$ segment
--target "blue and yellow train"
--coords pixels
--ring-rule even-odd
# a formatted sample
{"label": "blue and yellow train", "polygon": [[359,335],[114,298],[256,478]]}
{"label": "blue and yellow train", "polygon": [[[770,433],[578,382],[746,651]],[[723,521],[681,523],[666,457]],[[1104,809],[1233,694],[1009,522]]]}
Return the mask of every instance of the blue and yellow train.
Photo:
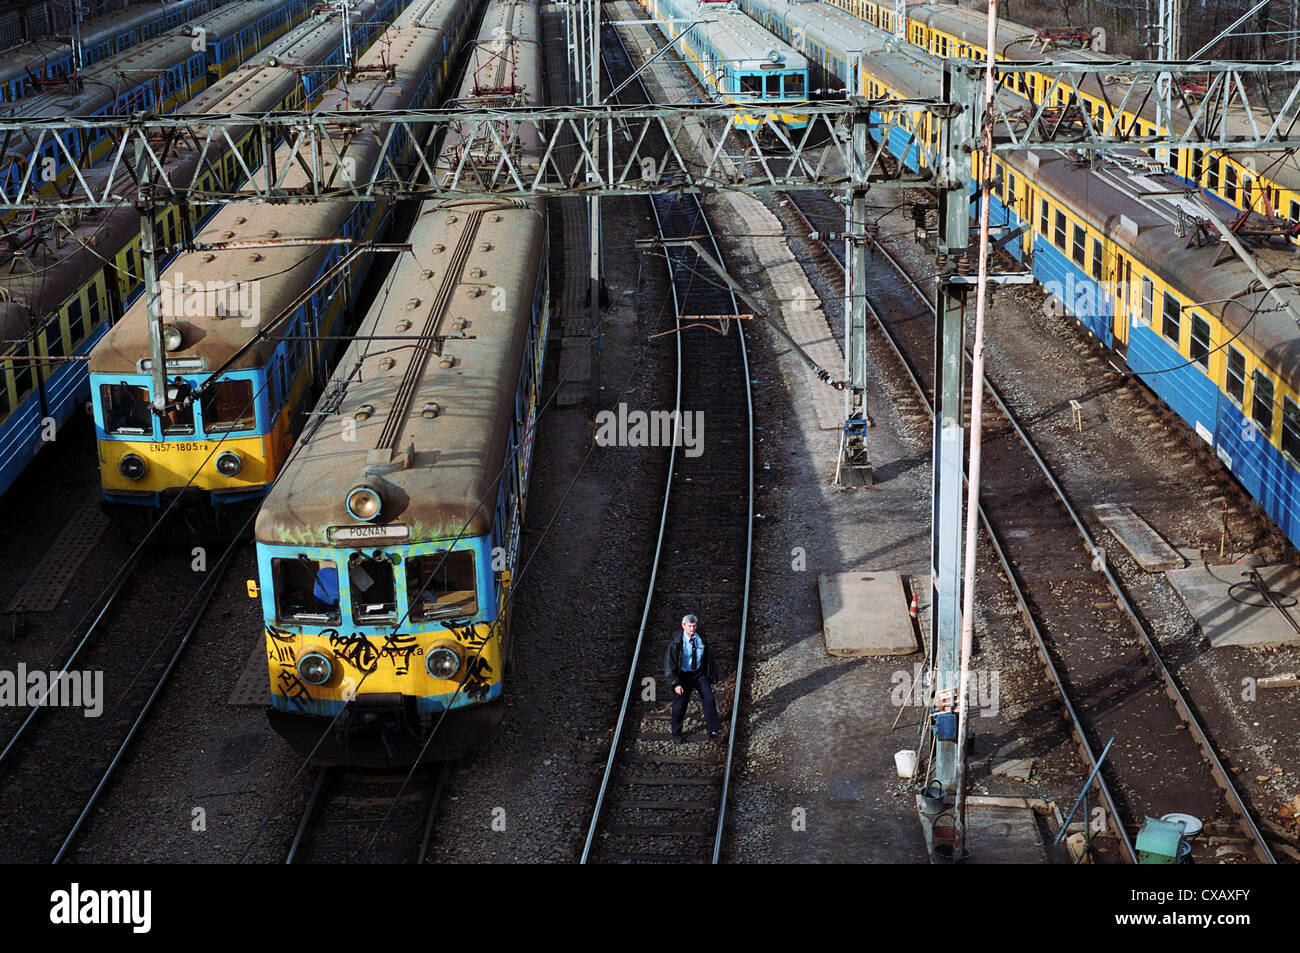
{"label": "blue and yellow train", "polygon": [[[5,340],[0,356],[0,492],[4,492],[89,396],[86,356],[115,320],[131,307],[142,290],[138,213],[128,206],[74,216],[42,217],[16,232],[21,247],[0,252],[6,273],[0,281],[0,332]],[[314,12],[307,21],[262,50],[267,59],[275,57],[279,66],[263,60],[232,71],[177,111],[200,120],[203,114],[250,113],[315,105],[324,87],[336,81],[343,40],[337,12]],[[214,191],[238,185],[243,176],[234,154],[200,156],[196,149],[181,146],[173,152],[167,171],[177,182],[195,179],[199,190]],[[216,212],[213,206],[177,205],[157,215],[157,229],[163,243],[173,249]],[[374,35],[364,21],[390,18],[398,0],[364,1],[353,10],[353,49],[361,50]],[[261,142],[250,131],[234,137],[241,159],[251,169],[261,165]]]}
{"label": "blue and yellow train", "polygon": [[[1044,147],[994,156],[991,172],[994,189],[990,222],[1006,236],[1005,251],[1026,264],[1054,304],[1108,348],[1188,425],[1215,454],[1293,544],[1300,545],[1300,292],[1285,273],[1293,268],[1294,252],[1284,236],[1259,242],[1248,251],[1263,272],[1275,275],[1275,290],[1268,289],[1240,257],[1225,254],[1217,234],[1227,231],[1237,214],[1186,184],[1175,172],[1137,148],[1079,164],[1069,150]],[[862,88],[869,99],[933,97],[938,91],[939,66],[881,45],[861,56]],[[934,166],[935,131],[931,123],[918,127],[883,103],[872,114],[873,134],[903,166],[918,170]],[[967,188],[975,198],[979,158],[965,170]]]}
{"label": "blue and yellow train", "polygon": [[[255,535],[260,592],[271,695],[270,722],[299,752],[318,763],[379,766],[455,757],[476,745],[501,714],[509,641],[510,604],[520,547],[549,319],[547,224],[544,201],[428,201],[423,203],[408,240],[414,251],[400,256],[257,517]],[[485,13],[474,55],[456,103],[469,106],[538,105],[542,83],[537,0],[493,0]],[[527,129],[502,133],[525,165],[540,160],[539,142]],[[449,133],[438,165],[440,172],[475,158],[457,152],[472,130]]]}
{"label": "blue and yellow train", "polygon": [[[198,243],[268,242],[265,248],[184,252],[161,275],[166,333],[167,414],[154,414],[149,333],[144,301],[138,299],[92,349],[89,366],[104,508],[130,529],[147,532],[165,512],[174,516],[171,526],[180,536],[236,534],[280,472],[320,385],[328,378],[338,338],[350,331],[352,304],[374,255],[365,248],[387,229],[393,204],[383,199],[373,203],[324,201],[297,206],[288,217],[280,205],[247,204],[222,207],[196,236]],[[344,112],[427,107],[439,98],[474,7],[472,0],[415,0],[356,61],[356,75],[323,95],[318,110]],[[337,131],[333,147],[348,165],[324,160],[321,173],[334,183],[343,175],[364,182],[380,161],[401,165],[411,159],[411,141],[400,132],[387,140],[369,128],[361,134]],[[282,186],[289,190],[309,186],[310,164],[295,160],[292,143],[277,151],[276,168],[285,170]],[[319,242],[341,238],[359,246],[363,252],[339,268],[343,247]]]}
{"label": "blue and yellow train", "polygon": [[[125,8],[117,7],[83,21],[80,30],[81,52],[81,70],[185,24],[213,10],[227,0],[144,0]],[[79,75],[71,44],[60,39],[33,38],[5,51],[4,63],[0,65],[0,99],[9,104],[41,91],[64,86]],[[43,30],[48,22],[27,24],[34,31]]]}
{"label": "blue and yellow train", "polygon": [[795,131],[808,126],[808,114],[799,108],[809,98],[808,63],[802,54],[758,27],[728,0],[638,0],[669,39],[685,31],[680,43],[685,64],[719,102],[762,104],[762,111],[735,119],[735,125],[769,133],[773,124]]}
{"label": "blue and yellow train", "polygon": [[[307,15],[309,0],[238,0],[183,27],[175,28],[85,69],[73,86],[30,96],[2,110],[7,119],[123,116],[171,112],[275,41]],[[105,131],[71,130],[56,136],[34,131],[6,138],[0,158],[0,187],[12,198],[35,190],[45,193],[65,192],[74,172],[100,162],[114,147],[117,141]]]}

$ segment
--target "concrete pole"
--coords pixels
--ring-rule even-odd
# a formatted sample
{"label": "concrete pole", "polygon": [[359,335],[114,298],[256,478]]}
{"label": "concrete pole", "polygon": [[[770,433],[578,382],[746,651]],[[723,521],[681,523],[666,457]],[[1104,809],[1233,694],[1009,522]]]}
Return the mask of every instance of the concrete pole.
{"label": "concrete pole", "polygon": [[[962,482],[965,438],[962,417],[964,378],[964,313],[967,284],[958,278],[957,260],[967,253],[969,242],[969,198],[962,169],[969,163],[969,153],[962,150],[969,140],[975,92],[971,80],[949,62],[944,65],[942,101],[952,105],[940,115],[939,168],[933,183],[939,194],[938,279],[935,312],[935,358],[936,376],[933,436],[931,584],[932,588],[932,690],[955,691],[958,668],[961,619],[960,557],[962,540]],[[935,775],[947,794],[955,790],[958,768],[957,745],[952,739],[936,741]]]}

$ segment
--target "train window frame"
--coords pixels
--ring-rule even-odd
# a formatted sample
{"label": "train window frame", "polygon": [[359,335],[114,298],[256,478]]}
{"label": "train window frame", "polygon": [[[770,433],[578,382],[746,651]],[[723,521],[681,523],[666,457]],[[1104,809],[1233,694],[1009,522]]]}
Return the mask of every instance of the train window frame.
{"label": "train window frame", "polygon": [[[203,432],[207,434],[223,434],[247,432],[257,430],[255,397],[251,380],[244,378],[229,378],[218,381],[203,394],[200,403],[200,410]],[[235,407],[242,408],[230,423],[223,412]],[[240,391],[232,397],[230,391]]]}
{"label": "train window frame", "polygon": [[1300,201],[1299,201],[1293,199],[1289,201],[1289,208],[1288,217],[1291,222],[1295,223],[1300,222]]}
{"label": "train window frame", "polygon": [[1174,345],[1175,349],[1179,348],[1181,343],[1182,311],[1182,305],[1176,297],[1168,292],[1163,292],[1162,299],[1162,311],[1161,334]]}
{"label": "train window frame", "polygon": [[1051,233],[1050,222],[1050,206],[1047,198],[1041,198],[1040,203],[1039,231],[1046,240],[1050,240]]}
{"label": "train window frame", "polygon": [[1087,244],[1087,229],[1080,223],[1071,223],[1071,256],[1076,265],[1082,268],[1086,266]]}
{"label": "train window frame", "polygon": [[1300,406],[1291,397],[1283,396],[1283,407],[1281,437],[1281,448],[1294,462],[1300,462]]}
{"label": "train window frame", "polygon": [[1251,418],[1264,434],[1271,439],[1274,420],[1274,398],[1275,386],[1271,378],[1262,369],[1257,367],[1252,374],[1252,385]]}
{"label": "train window frame", "polygon": [[1054,216],[1052,242],[1064,254],[1067,250],[1067,218],[1063,210],[1056,208]]}
{"label": "train window frame", "polygon": [[[150,408],[149,386],[121,381],[117,383],[104,383],[100,385],[100,404],[102,415],[102,426],[105,433],[114,436],[152,438],[154,432],[153,417]],[[118,404],[115,394],[128,391],[136,391],[136,395],[132,400],[131,410],[124,416],[119,418],[122,422],[115,424],[111,423],[110,413]],[[129,427],[125,426],[127,420],[134,421],[134,425]]]}
{"label": "train window frame", "polygon": [[[397,576],[393,562],[385,554],[369,555],[355,551],[348,558],[348,586],[352,621],[356,625],[390,624],[396,621],[398,612]],[[383,586],[374,596],[366,594],[374,592],[376,586]],[[361,579],[370,579],[368,584]]]}
{"label": "train window frame", "polygon": [[[338,582],[338,565],[336,560],[313,559],[304,553],[293,557],[272,557],[271,562],[272,594],[276,620],[283,625],[339,625],[341,621],[342,589]],[[305,611],[290,613],[285,600],[289,594],[283,586],[289,581],[286,573],[280,571],[287,565],[292,565],[300,573],[304,564],[311,564],[311,577],[312,585],[310,590],[300,589],[295,591],[310,592],[310,597],[321,605],[303,603],[303,609],[318,608],[326,610],[314,612]],[[335,601],[330,612],[328,577],[322,580],[321,569],[333,571]],[[324,596],[316,595],[318,585]]]}
{"label": "train window frame", "polygon": [[[1189,341],[1189,356],[1193,362],[1207,369],[1209,368],[1212,343],[1211,327],[1208,321],[1201,315],[1193,312],[1191,317]],[[1203,334],[1197,333],[1203,329]]]}
{"label": "train window frame", "polygon": [[806,85],[804,74],[799,72],[784,74],[784,94],[786,98],[792,98],[803,99],[806,95]]}
{"label": "train window frame", "polygon": [[1149,276],[1143,275],[1141,279],[1141,320],[1147,328],[1153,327],[1154,302],[1154,283]]}
{"label": "train window frame", "polygon": [[1225,365],[1225,391],[1227,395],[1239,408],[1244,410],[1245,402],[1246,364],[1245,354],[1241,350],[1228,344]]}
{"label": "train window frame", "polygon": [[1091,275],[1095,281],[1100,282],[1104,280],[1104,246],[1102,241],[1099,237],[1093,236],[1091,242],[1091,250],[1092,254],[1091,267]]}
{"label": "train window frame", "polygon": [[[452,549],[406,557],[406,589],[410,619],[414,622],[429,622],[446,619],[472,618],[478,614],[477,567],[476,553],[469,549]],[[469,582],[469,588],[445,585],[436,589],[432,585],[436,580],[436,574],[441,574],[445,582]],[[424,600],[416,601],[426,585],[433,598],[429,607],[425,609]]]}

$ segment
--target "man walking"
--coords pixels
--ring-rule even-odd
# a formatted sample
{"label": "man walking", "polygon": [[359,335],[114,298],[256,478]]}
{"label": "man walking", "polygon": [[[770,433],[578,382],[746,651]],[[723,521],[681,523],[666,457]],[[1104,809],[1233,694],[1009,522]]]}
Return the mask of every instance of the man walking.
{"label": "man walking", "polygon": [[674,693],[671,715],[671,729],[674,740],[681,741],[683,720],[693,690],[699,691],[709,738],[720,738],[721,724],[715,705],[711,684],[714,674],[712,655],[698,631],[698,620],[694,614],[683,616],[681,630],[671,637],[665,656],[665,676]]}

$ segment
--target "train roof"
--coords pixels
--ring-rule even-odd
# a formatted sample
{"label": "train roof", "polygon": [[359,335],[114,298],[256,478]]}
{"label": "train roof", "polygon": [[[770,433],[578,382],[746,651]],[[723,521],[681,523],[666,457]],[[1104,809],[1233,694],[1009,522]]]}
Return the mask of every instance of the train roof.
{"label": "train roof", "polygon": [[[34,317],[50,312],[68,297],[71,290],[80,287],[139,232],[138,213],[128,205],[112,209],[94,209],[46,215],[31,227],[43,234],[20,255],[6,255],[0,259],[0,283],[13,303],[10,309]],[[271,68],[261,56],[256,63],[234,70],[176,111],[181,114],[257,112],[267,109],[285,93],[285,82],[298,82],[292,65],[337,44],[338,13],[330,12],[317,14],[275,42],[266,54],[282,56],[282,64]],[[185,181],[198,161],[197,153],[188,142],[178,144],[167,167],[174,181]],[[101,190],[106,174],[102,168],[86,172],[93,189]],[[375,8],[371,0],[357,6],[358,17]],[[195,132],[196,140],[202,141],[202,132]]]}
{"label": "train roof", "polygon": [[[204,7],[203,0],[146,0],[123,9],[119,7],[99,14],[82,21],[82,48],[92,47],[125,31],[152,21],[165,14],[169,8],[184,9]],[[5,57],[5,63],[0,65],[0,83],[7,82],[32,70],[44,59],[62,56],[71,52],[70,44],[53,37],[46,37],[21,43],[0,52]]]}
{"label": "train roof", "polygon": [[[228,289],[205,299],[220,304],[231,298],[242,306],[227,312],[166,319],[182,331],[183,343],[168,359],[201,358],[210,372],[235,357],[253,335],[284,312],[318,271],[327,250],[320,246],[307,247],[278,244],[256,249],[223,249],[179,254],[160,277],[174,301],[186,286],[197,290]],[[359,66],[393,65],[397,81],[391,83],[383,72],[363,73],[343,88],[327,90],[318,109],[328,111],[388,110],[405,107],[418,74],[416,66],[432,59],[442,42],[448,8],[459,4],[461,0],[418,0],[399,16],[387,33],[391,42],[376,42],[356,59]],[[202,244],[338,236],[356,204],[341,200],[291,206],[248,204],[227,206],[218,211],[195,239]],[[91,354],[90,373],[140,373],[141,363],[149,355],[149,337],[144,300],[140,298],[103,337]],[[379,153],[379,138],[373,130],[336,144],[340,155],[355,159],[357,170],[368,169]],[[283,186],[289,190],[307,184],[307,173],[291,157],[289,144],[280,147],[276,167],[287,170]],[[274,337],[243,352],[230,369],[262,367],[277,345]],[[326,174],[332,174],[333,159],[321,163]]]}
{"label": "train roof", "polygon": [[[0,117],[23,119],[44,117],[89,115],[154,73],[170,68],[189,59],[195,52],[192,48],[193,38],[179,27],[134,45],[126,50],[85,67],[80,74],[80,88],[65,87],[31,95],[0,107]],[[235,32],[277,8],[280,0],[239,0],[195,20],[195,24],[206,30],[209,39],[216,40],[230,32]]]}
{"label": "train roof", "polygon": [[[1111,238],[1185,297],[1185,306],[1218,315],[1227,329],[1261,358],[1291,389],[1300,391],[1300,292],[1294,286],[1281,291],[1290,308],[1282,308],[1259,284],[1249,267],[1211,231],[1208,241],[1199,240],[1196,219],[1208,220],[1216,229],[1227,231],[1235,214],[1219,203],[1211,203],[1214,219],[1187,192],[1186,184],[1138,151],[1095,159],[1091,166],[1065,151],[1039,149],[1010,156],[1013,167],[1056,196],[1069,196],[1070,210]],[[1291,248],[1260,246],[1251,250],[1265,270],[1278,276],[1282,285],[1300,279]]]}
{"label": "train roof", "polygon": [[[380,480],[385,502],[380,521],[408,526],[412,542],[488,534],[493,522],[497,485],[505,465],[520,368],[524,359],[546,234],[544,203],[452,200],[425,202],[408,238],[413,252],[400,255],[334,375],[292,457],[258,512],[255,537],[261,543],[330,546],[330,527],[358,525],[344,505],[348,489],[367,479]],[[539,104],[542,81],[536,5],[526,0],[496,0],[489,7],[457,101],[470,102],[488,91],[512,88],[515,104]]]}
{"label": "train roof", "polygon": [[[1187,184],[1138,149],[1096,158],[1090,164],[1065,149],[1040,148],[1001,156],[1021,176],[1063,202],[1098,233],[1105,234],[1171,285],[1191,306],[1219,316],[1226,327],[1266,362],[1292,389],[1300,390],[1300,332],[1295,315],[1300,315],[1300,292],[1284,291],[1291,312],[1267,301],[1248,267],[1228,249],[1216,265],[1221,246],[1217,238],[1201,246],[1192,240],[1196,220],[1207,218],[1205,207],[1190,198]],[[927,65],[899,52],[880,52],[869,58],[870,72],[897,90],[915,96],[937,83],[937,65]],[[1295,268],[1293,249],[1260,247],[1252,251],[1271,271],[1290,272]],[[1215,228],[1227,229],[1231,214],[1223,203],[1211,202]]]}
{"label": "train roof", "polygon": [[804,56],[741,12],[733,3],[713,0],[665,0],[663,6],[667,9],[676,9],[676,16],[693,21],[706,21],[694,29],[705,37],[720,59],[733,69],[753,70],[772,67],[773,63],[786,70],[806,70],[808,65]]}

